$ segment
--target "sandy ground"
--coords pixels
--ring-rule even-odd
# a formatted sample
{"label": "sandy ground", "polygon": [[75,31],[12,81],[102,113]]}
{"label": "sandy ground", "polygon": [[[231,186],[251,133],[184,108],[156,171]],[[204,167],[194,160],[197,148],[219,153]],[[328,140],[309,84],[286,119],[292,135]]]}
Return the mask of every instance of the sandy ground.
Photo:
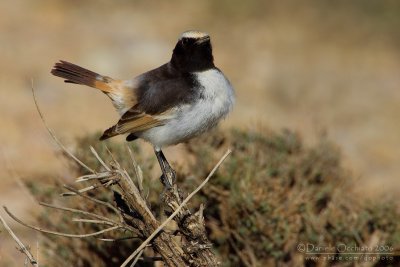
{"label": "sandy ground", "polygon": [[[248,129],[267,127],[278,130],[285,127],[299,131],[308,144],[314,142],[321,132],[327,132],[329,137],[341,147],[346,165],[358,181],[356,191],[367,198],[385,195],[397,196],[400,192],[400,122],[400,82],[399,39],[392,13],[399,9],[397,4],[392,8],[373,7],[376,12],[360,6],[328,6],[312,4],[306,6],[295,3],[282,4],[274,0],[267,4],[256,1],[158,1],[150,3],[146,1],[32,1],[14,0],[0,3],[0,151],[0,203],[29,218],[32,208],[30,197],[17,184],[18,177],[63,177],[66,164],[56,156],[56,146],[48,135],[35,110],[30,89],[30,79],[34,80],[38,101],[49,125],[67,146],[73,143],[74,138],[94,131],[106,129],[118,119],[108,99],[97,91],[64,83],[49,73],[53,64],[62,58],[115,78],[129,78],[167,62],[179,34],[188,29],[208,30],[212,38],[216,63],[227,75],[236,89],[237,104],[232,115],[223,123],[223,128],[232,126]],[[5,256],[4,236],[0,234],[0,264]],[[180,155],[172,148],[166,151],[178,161]]]}

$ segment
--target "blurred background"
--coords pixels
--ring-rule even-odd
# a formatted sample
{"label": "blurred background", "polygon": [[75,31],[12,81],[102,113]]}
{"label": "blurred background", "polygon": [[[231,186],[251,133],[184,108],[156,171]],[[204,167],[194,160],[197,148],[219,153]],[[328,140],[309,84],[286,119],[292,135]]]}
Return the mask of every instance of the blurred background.
{"label": "blurred background", "polygon": [[[0,204],[8,206],[20,215],[31,209],[31,199],[18,185],[18,177],[62,176],[66,163],[56,157],[56,147],[46,131],[35,109],[30,84],[33,78],[38,101],[48,124],[67,147],[78,136],[106,129],[117,121],[118,117],[107,97],[93,89],[64,83],[49,73],[53,64],[62,58],[102,74],[116,78],[130,78],[169,61],[172,50],[181,32],[191,29],[206,31],[211,35],[216,65],[224,71],[236,89],[237,101],[233,114],[222,124],[222,128],[235,127],[246,129],[268,128],[275,129],[288,128],[299,132],[306,143],[312,144],[321,134],[325,134],[341,148],[345,165],[358,180],[355,191],[365,198],[388,196],[397,197],[400,192],[400,74],[400,2],[395,0],[281,1],[241,1],[237,0],[205,1],[128,1],[16,0],[0,2],[0,152]],[[174,161],[179,161],[179,146],[165,150]],[[0,262],[11,245],[6,245],[0,238]]]}

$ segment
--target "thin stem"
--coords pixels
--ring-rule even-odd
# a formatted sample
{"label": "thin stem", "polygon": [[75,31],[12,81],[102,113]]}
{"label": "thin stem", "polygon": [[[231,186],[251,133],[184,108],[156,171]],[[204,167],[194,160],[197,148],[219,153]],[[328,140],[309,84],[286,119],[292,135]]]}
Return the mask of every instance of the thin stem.
{"label": "thin stem", "polygon": [[53,139],[64,152],[77,162],[77,163],[90,172],[95,173],[95,171],[86,165],[76,157],[69,151],[64,147],[64,146],[58,139],[53,132],[48,126],[41,111],[39,107],[35,93],[33,82],[33,78],[31,81],[31,88],[35,105],[41,119],[45,127]]}
{"label": "thin stem", "polygon": [[120,221],[123,222],[124,220],[118,209],[114,207],[114,206],[107,202],[102,201],[97,199],[83,194],[77,190],[73,188],[66,185],[63,186],[63,187],[70,191],[71,191],[77,194],[82,197],[87,199],[91,201],[107,207],[108,208],[112,209],[119,217]]}
{"label": "thin stem", "polygon": [[108,222],[109,221],[97,220],[86,219],[78,218],[72,218],[73,223],[74,222],[78,222],[89,223],[96,224],[109,225],[114,226],[115,224]]}
{"label": "thin stem", "polygon": [[145,250],[141,250],[137,255],[136,257],[130,266],[130,267],[134,267],[140,258],[144,251]]}
{"label": "thin stem", "polygon": [[111,170],[104,162],[93,147],[91,146],[90,145],[90,149],[92,153],[97,159],[106,170],[111,171]]}
{"label": "thin stem", "polygon": [[59,206],[54,205],[42,202],[39,202],[40,205],[51,208],[67,211],[71,212],[85,215],[98,219],[118,224],[119,223],[114,222],[106,217],[89,212],[82,210],[70,208]]}
{"label": "thin stem", "polygon": [[93,233],[85,234],[70,234],[52,231],[40,228],[40,227],[33,226],[25,223],[19,219],[14,215],[5,207],[3,207],[7,214],[13,219],[17,222],[24,226],[29,228],[40,232],[45,233],[51,234],[59,236],[74,238],[82,238],[100,235],[101,234],[121,228],[120,226],[115,226],[98,231]]}
{"label": "thin stem", "polygon": [[0,220],[4,227],[19,246],[22,253],[23,252],[27,257],[27,258],[32,265],[33,266],[38,267],[38,261],[37,261],[26,247],[15,234],[2,217],[0,214]]}

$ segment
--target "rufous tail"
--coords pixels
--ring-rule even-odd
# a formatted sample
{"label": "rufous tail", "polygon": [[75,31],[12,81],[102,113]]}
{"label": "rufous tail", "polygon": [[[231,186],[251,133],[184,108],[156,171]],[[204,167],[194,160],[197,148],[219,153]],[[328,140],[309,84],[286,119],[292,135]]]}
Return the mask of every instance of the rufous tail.
{"label": "rufous tail", "polygon": [[64,78],[66,83],[72,83],[86,85],[91,87],[96,88],[106,93],[109,93],[113,91],[113,88],[109,85],[113,80],[112,78],[104,76],[81,67],[66,61],[62,61],[56,63],[51,71],[52,74],[59,77]]}

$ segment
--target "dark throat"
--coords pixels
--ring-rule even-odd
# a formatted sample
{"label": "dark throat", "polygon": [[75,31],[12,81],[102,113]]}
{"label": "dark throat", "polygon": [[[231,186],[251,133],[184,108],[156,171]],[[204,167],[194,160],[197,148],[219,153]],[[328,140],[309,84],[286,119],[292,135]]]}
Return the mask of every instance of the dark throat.
{"label": "dark throat", "polygon": [[211,42],[206,42],[197,46],[191,47],[186,47],[179,41],[173,51],[171,62],[172,66],[181,72],[185,73],[192,72],[204,71],[215,67],[214,65],[212,51]]}

